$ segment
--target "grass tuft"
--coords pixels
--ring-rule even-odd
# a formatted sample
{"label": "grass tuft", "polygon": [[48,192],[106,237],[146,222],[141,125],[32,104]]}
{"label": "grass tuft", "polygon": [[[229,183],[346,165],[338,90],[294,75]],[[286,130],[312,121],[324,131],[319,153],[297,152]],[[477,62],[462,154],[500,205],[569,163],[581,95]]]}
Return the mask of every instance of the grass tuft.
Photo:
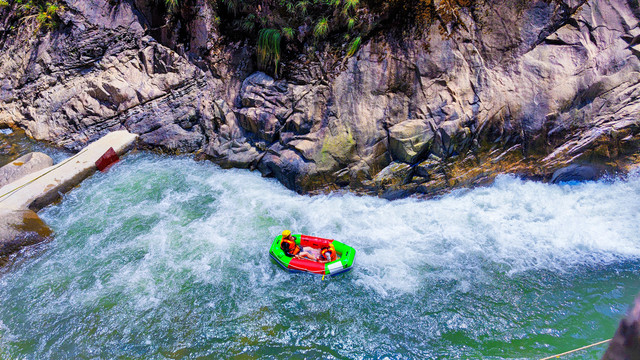
{"label": "grass tuft", "polygon": [[351,57],[352,56],[358,51],[361,41],[361,37],[359,36],[356,38],[350,43],[347,54],[347,57]]}
{"label": "grass tuft", "polygon": [[293,39],[295,34],[293,29],[289,27],[286,27],[282,29],[282,31],[284,35],[287,40],[291,40]]}
{"label": "grass tuft", "polygon": [[179,4],[178,0],[163,0],[165,1],[165,5],[167,9],[169,12],[173,12],[178,6]]}
{"label": "grass tuft", "polygon": [[277,78],[278,68],[281,56],[280,44],[281,40],[281,34],[279,30],[275,29],[261,29],[258,35],[257,58],[259,67],[264,70],[266,70],[269,63],[273,61],[275,69],[275,74]]}
{"label": "grass tuft", "polygon": [[314,29],[314,36],[317,38],[321,38],[325,37],[328,33],[329,30],[328,21],[326,17],[322,17],[315,26]]}
{"label": "grass tuft", "polygon": [[344,8],[343,9],[343,13],[346,14],[351,10],[355,10],[359,4],[359,0],[345,0]]}

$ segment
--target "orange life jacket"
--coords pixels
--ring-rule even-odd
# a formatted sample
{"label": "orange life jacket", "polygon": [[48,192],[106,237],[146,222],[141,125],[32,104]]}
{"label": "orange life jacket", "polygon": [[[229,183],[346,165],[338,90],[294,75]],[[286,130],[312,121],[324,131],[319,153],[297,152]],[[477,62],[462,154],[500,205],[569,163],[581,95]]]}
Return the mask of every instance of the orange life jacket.
{"label": "orange life jacket", "polygon": [[[294,241],[290,239],[283,238],[281,242],[281,246],[287,255],[295,256],[296,255],[300,252],[300,249]],[[284,249],[284,244],[288,245],[287,249]]]}
{"label": "orange life jacket", "polygon": [[321,250],[321,254],[323,258],[329,260],[327,261],[332,261],[336,259],[337,256],[336,253],[335,249],[331,247],[326,247]]}

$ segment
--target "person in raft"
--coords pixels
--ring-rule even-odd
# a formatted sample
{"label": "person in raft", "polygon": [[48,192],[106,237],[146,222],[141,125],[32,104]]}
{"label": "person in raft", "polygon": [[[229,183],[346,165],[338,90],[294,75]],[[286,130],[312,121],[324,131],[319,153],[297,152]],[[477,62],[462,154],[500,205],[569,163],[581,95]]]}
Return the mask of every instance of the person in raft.
{"label": "person in raft", "polygon": [[320,254],[321,254],[319,262],[329,262],[333,261],[337,259],[337,254],[335,248],[332,243],[328,246],[322,248]]}
{"label": "person in raft", "polygon": [[282,233],[281,247],[287,256],[299,258],[306,258],[314,261],[318,261],[318,257],[314,256],[310,250],[313,248],[306,247],[302,248],[295,243],[295,238],[291,235],[291,231],[285,229]]}

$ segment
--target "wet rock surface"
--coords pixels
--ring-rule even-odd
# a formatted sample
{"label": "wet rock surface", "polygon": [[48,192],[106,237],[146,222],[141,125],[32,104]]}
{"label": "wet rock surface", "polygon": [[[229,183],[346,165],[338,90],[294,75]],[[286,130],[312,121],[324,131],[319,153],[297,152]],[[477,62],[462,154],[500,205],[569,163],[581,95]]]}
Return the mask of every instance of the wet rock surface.
{"label": "wet rock surface", "polygon": [[626,317],[622,319],[616,332],[601,360],[636,360],[640,359],[640,296],[635,299],[635,300]]}
{"label": "wet rock surface", "polygon": [[592,181],[600,178],[607,173],[607,169],[603,166],[599,166],[573,164],[555,171],[550,181],[553,183],[558,183],[574,181]]}
{"label": "wet rock surface", "polygon": [[51,238],[52,232],[50,228],[40,219],[36,213],[30,210],[10,210],[0,209],[0,265],[3,258],[19,250],[23,247],[45,241]]}
{"label": "wet rock surface", "polygon": [[437,25],[417,37],[401,39],[385,33],[367,39],[355,56],[338,61],[321,52],[316,59],[289,62],[283,78],[278,79],[254,70],[251,45],[225,41],[207,19],[214,16],[205,1],[194,5],[204,15],[186,26],[191,35],[188,49],[168,32],[154,26],[153,9],[142,1],[110,3],[97,0],[86,2],[68,0],[61,28],[35,38],[29,28],[7,35],[0,50],[0,123],[25,128],[30,135],[76,150],[109,131],[125,128],[140,135],[144,145],[170,152],[199,153],[223,166],[256,169],[301,193],[343,188],[380,194],[436,194],[454,187],[481,185],[503,172],[549,181],[557,170],[573,164],[603,164],[624,170],[638,162],[640,143],[640,108],[639,13],[628,1],[616,0],[508,3],[488,0],[461,14],[462,25],[443,37]]}

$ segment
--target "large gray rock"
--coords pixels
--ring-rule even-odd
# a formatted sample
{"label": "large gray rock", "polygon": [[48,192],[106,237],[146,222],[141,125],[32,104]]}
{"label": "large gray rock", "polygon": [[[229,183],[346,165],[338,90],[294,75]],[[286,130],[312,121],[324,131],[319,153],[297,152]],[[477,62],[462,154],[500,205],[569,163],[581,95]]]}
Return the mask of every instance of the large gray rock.
{"label": "large gray rock", "polygon": [[0,209],[0,259],[21,249],[22,247],[35,244],[49,239],[52,235],[51,229],[40,219],[36,213],[30,210],[12,210]]}
{"label": "large gray rock", "polygon": [[553,174],[551,181],[553,183],[558,183],[574,181],[588,181],[597,180],[606,170],[600,166],[573,164],[566,167],[556,170]]}
{"label": "large gray rock", "polygon": [[37,152],[33,152],[22,156],[8,163],[0,168],[0,188],[24,176],[51,166],[53,165],[53,159],[44,153]]}
{"label": "large gray rock", "polygon": [[393,162],[386,167],[375,176],[369,183],[378,189],[385,189],[390,187],[397,188],[401,185],[406,183],[410,174],[412,170],[410,165],[403,163],[397,162]]}
{"label": "large gray rock", "polygon": [[418,157],[429,149],[434,138],[434,134],[430,125],[423,120],[409,120],[395,125],[389,129],[389,145],[392,156],[401,161],[413,164]]}
{"label": "large gray rock", "polygon": [[640,360],[640,297],[637,297],[630,308],[626,317],[620,321],[619,326],[606,351],[601,360]]}

